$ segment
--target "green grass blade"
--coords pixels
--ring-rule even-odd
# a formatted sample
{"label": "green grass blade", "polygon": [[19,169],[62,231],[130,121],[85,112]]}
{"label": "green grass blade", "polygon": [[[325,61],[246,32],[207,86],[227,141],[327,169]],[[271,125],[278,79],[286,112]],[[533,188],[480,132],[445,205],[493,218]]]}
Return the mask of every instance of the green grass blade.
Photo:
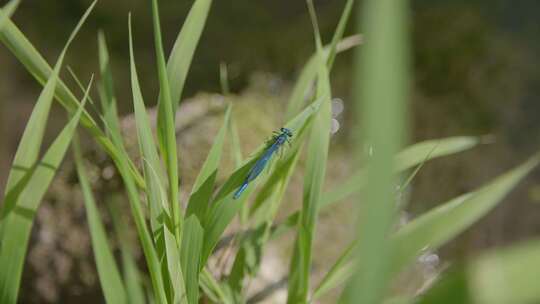
{"label": "green grass blade", "polygon": [[[513,189],[519,181],[525,177],[540,161],[539,157],[535,156],[522,165],[502,175],[490,183],[475,191],[457,197],[425,213],[407,224],[391,237],[392,249],[390,273],[396,274],[411,262],[427,248],[434,250],[450,240],[454,239],[457,235],[475,223],[501,202],[505,195]],[[315,299],[321,296],[327,291],[335,287],[351,274],[345,269],[350,268],[348,264],[349,248],[333,267],[321,284],[317,289]],[[348,247],[353,248],[357,243],[355,242]]]}
{"label": "green grass blade", "polygon": [[199,277],[201,288],[206,295],[215,303],[226,304],[234,304],[235,302],[227,296],[226,292],[213,276],[207,268],[203,268]]}
{"label": "green grass blade", "polygon": [[[426,161],[460,152],[465,151],[475,146],[479,143],[479,139],[475,137],[460,136],[462,137],[450,137],[441,139],[424,141],[410,146],[402,150],[394,159],[397,173],[410,169],[421,164]],[[326,208],[336,203],[341,201],[351,195],[360,191],[366,180],[365,171],[360,171],[349,178],[340,185],[324,193],[321,203],[321,208]],[[274,238],[286,231],[296,226],[299,218],[299,211],[291,214],[277,226],[273,228],[271,238]]]}
{"label": "green grass blade", "polygon": [[354,0],[347,0],[341,16],[336,29],[334,35],[330,44],[328,56],[327,60],[327,64],[328,70],[331,70],[337,53],[337,49],[338,43],[342,38],[351,13],[354,2]]}
{"label": "green grass blade", "polygon": [[225,62],[221,62],[220,65],[220,82],[221,90],[223,95],[228,95],[230,94],[230,90],[228,74],[228,70],[227,65]]}
{"label": "green grass blade", "polygon": [[407,147],[395,156],[395,164],[396,170],[400,171],[412,168],[413,167],[422,163],[422,158],[429,156],[428,160],[444,156],[455,154],[472,148],[478,145],[481,141],[480,137],[468,136],[457,136],[453,137],[449,137],[441,139],[426,140]]}
{"label": "green grass blade", "polygon": [[104,33],[101,30],[98,34],[98,47],[99,61],[101,80],[99,86],[98,85],[103,116],[106,123],[109,137],[115,143],[117,147],[123,146],[121,139],[120,124],[118,118],[117,104],[114,92],[114,85],[112,72],[110,64],[110,60],[106,41]]}
{"label": "green grass blade", "polygon": [[[470,149],[480,143],[479,137],[465,136],[459,136],[455,137],[450,137],[442,139],[428,140],[414,144],[404,149],[394,157],[396,173],[402,172],[420,164],[427,160],[431,160],[436,158],[453,154]],[[360,170],[346,181],[329,191],[324,193],[322,206],[345,199],[351,195],[359,192],[361,187],[358,186],[365,183],[366,178],[364,170]]]}
{"label": "green grass blade", "polygon": [[[58,59],[50,78],[47,81],[35,105],[19,144],[7,181],[5,193],[9,193],[16,184],[19,183],[25,174],[25,168],[32,168],[37,160],[45,131],[50,109],[53,101],[54,92],[57,85],[58,77],[66,53],[71,43],[86,19],[92,7],[91,7],[81,19],[76,27],[71,34]],[[12,206],[3,206],[0,219],[4,218],[6,214]],[[12,12],[17,2],[11,2],[12,6]]]}
{"label": "green grass blade", "polygon": [[229,105],[226,111],[223,124],[213,141],[213,144],[207,157],[195,181],[189,200],[186,213],[186,216],[196,215],[200,221],[204,220],[207,211],[210,198],[213,192],[214,184],[220,162],[228,126],[230,125],[231,110],[232,106]]}
{"label": "green grass blade", "polygon": [[[317,75],[319,68],[318,55],[316,52],[310,59],[302,71],[294,87],[289,100],[285,118],[289,118],[296,114],[302,107],[305,102],[306,96],[311,86]],[[342,40],[344,31],[350,16],[350,13],[355,0],[347,0],[346,4],[333,37],[331,43],[324,48],[324,54],[328,70],[331,71],[335,57],[338,52],[344,51],[361,43],[361,40],[359,36],[352,36]]]}
{"label": "green grass blade", "polygon": [[12,210],[8,213],[3,221],[3,233],[0,245],[0,282],[0,303],[16,303],[28,242],[34,218],[41,201],[47,190],[68,148],[73,135],[78,125],[91,84],[90,82],[81,106],[73,116],[48,149],[40,162],[27,169],[25,176],[6,195],[4,206],[14,206]]}
{"label": "green grass blade", "polygon": [[204,28],[211,4],[213,0],[196,0],[193,5],[176,40],[167,63],[167,73],[170,84],[170,94],[173,106],[173,110],[175,113],[179,104],[187,75],[197,46]]}
{"label": "green grass blade", "polygon": [[473,303],[477,304],[536,303],[540,302],[540,290],[536,283],[538,279],[538,270],[540,266],[540,242],[537,238],[514,246],[490,251],[475,258],[464,265],[460,265],[446,274],[424,295],[416,303],[420,304]]}
{"label": "green grass blade", "polygon": [[172,222],[169,218],[169,224],[163,226],[163,231],[165,243],[166,255],[166,261],[167,271],[172,289],[171,288],[172,295],[172,303],[187,303],[186,298],[186,289],[185,284],[190,282],[184,281],[184,276],[181,263],[181,256],[176,237],[174,235]]}
{"label": "green grass blade", "polygon": [[144,290],[143,289],[140,273],[135,259],[132,252],[132,244],[130,244],[128,236],[126,234],[128,230],[128,225],[121,215],[120,207],[118,206],[119,201],[115,195],[112,200],[108,204],[112,219],[113,226],[115,231],[116,238],[120,245],[121,257],[123,273],[123,277],[129,304],[142,304],[146,303]]}
{"label": "green grass blade", "polygon": [[161,197],[160,185],[164,184],[164,176],[160,161],[153,136],[150,121],[147,114],[138,78],[133,49],[133,41],[131,25],[131,20],[130,18],[129,27],[130,67],[131,75],[131,82],[134,110],[139,146],[143,160],[144,175],[146,187],[146,193],[150,211],[150,220],[152,231],[152,235],[155,235],[162,227],[163,216],[170,216],[169,207],[166,205],[167,197]]}
{"label": "green grass blade", "polygon": [[[367,182],[361,205],[357,203],[359,207],[357,265],[357,272],[341,299],[346,303],[357,303],[370,304],[381,303],[390,280],[389,269],[390,246],[387,237],[396,217],[395,186],[397,181],[393,162],[393,158],[405,141],[406,117],[409,80],[408,20],[408,1],[386,1],[368,0],[357,10],[363,14],[357,30],[363,30],[368,41],[361,52],[357,51],[355,97],[359,106],[357,118],[361,123],[361,132],[357,132],[358,143],[362,140],[365,146],[369,146],[373,153],[365,158],[367,173]],[[380,123],[383,118],[385,123],[383,128]],[[359,145],[357,151],[363,151]]]}
{"label": "green grass blade", "polygon": [[354,269],[351,264],[351,259],[354,253],[356,242],[348,246],[343,253],[339,258],[334,264],[329,271],[323,278],[319,284],[315,289],[311,300],[316,300],[329,291],[345,282],[353,273]]}
{"label": "green grass blade", "polygon": [[499,250],[483,255],[472,263],[468,268],[467,272],[469,279],[471,292],[475,303],[485,304],[522,303],[538,303],[540,300],[540,289],[536,283],[538,280],[538,269],[540,269],[540,242],[535,240],[506,249]]}
{"label": "green grass blade", "polygon": [[242,150],[237,126],[233,114],[231,114],[231,117],[229,121],[229,133],[231,137],[231,143],[233,154],[235,166],[235,168],[239,168],[242,164],[243,160]]}
{"label": "green grass blade", "polygon": [[9,2],[0,10],[0,30],[2,29],[6,22],[8,22],[11,17],[15,12],[20,2],[20,0],[13,0]]}
{"label": "green grass blade", "polygon": [[195,304],[199,303],[199,274],[202,268],[200,262],[203,243],[204,231],[197,217],[193,215],[188,217],[185,222],[182,239],[181,254],[181,264],[185,277],[187,298],[189,304]]}
{"label": "green grass blade", "polygon": [[539,156],[534,156],[522,165],[502,175],[483,187],[471,193],[463,195],[440,206],[412,221],[402,228],[392,239],[395,244],[392,267],[392,272],[397,272],[409,263],[427,246],[431,249],[435,249],[456,236],[471,225],[476,222],[491,210],[515,187],[517,183],[537,165],[540,160]]}
{"label": "green grass blade", "polygon": [[124,182],[131,208],[132,213],[136,226],[138,235],[141,242],[142,248],[145,256],[151,279],[155,301],[158,303],[167,303],[167,301],[161,268],[158,256],[155,249],[150,232],[148,230],[140,198],[133,175],[131,173],[128,158],[126,157],[120,158],[116,164],[119,172]]}
{"label": "green grass blade", "polygon": [[[297,80],[289,98],[285,118],[289,119],[293,117],[302,109],[307,100],[307,96],[311,88],[311,86],[317,76],[318,68],[318,61],[317,54],[313,54],[313,55],[304,66]],[[348,50],[355,46],[361,44],[361,36],[357,35],[355,36],[351,36],[344,39],[337,44],[337,53]],[[329,53],[330,44],[325,47],[325,57]]]}
{"label": "green grass blade", "polygon": [[146,195],[150,211],[150,220],[152,232],[156,245],[156,251],[162,263],[163,273],[163,279],[167,282],[168,292],[173,303],[177,303],[174,298],[179,299],[182,295],[184,289],[184,285],[181,271],[179,261],[178,243],[174,234],[174,225],[171,216],[170,206],[167,203],[167,196],[163,187],[165,179],[158,154],[156,148],[149,119],[147,115],[140,87],[136,69],[133,48],[133,41],[131,23],[131,15],[129,21],[129,34],[131,78],[132,91],[138,138],[139,145],[143,160],[144,175],[146,187]]}
{"label": "green grass blade", "polygon": [[456,303],[473,304],[469,288],[469,284],[467,281],[467,277],[464,269],[459,269],[457,270],[453,269],[446,273],[424,294],[416,301],[413,303],[430,304],[451,304]]}
{"label": "green grass blade", "polygon": [[[135,186],[134,181],[129,171],[128,158],[126,154],[117,165],[118,169],[123,179],[125,184],[133,215],[146,259],[152,281],[153,290],[155,299],[158,303],[167,303],[164,280],[159,257],[153,242],[152,237],[148,230],[139,195]],[[137,122],[138,134],[141,138],[140,145],[143,150],[143,154],[148,153],[149,157],[153,157],[151,152],[152,144],[151,137],[147,134],[149,127],[144,115],[145,110],[138,84],[133,53],[133,49],[131,27],[131,15],[129,15],[128,21],[128,25],[130,41],[130,54],[132,85],[134,104],[135,109],[139,115]],[[158,169],[148,166],[149,160],[144,161],[147,171],[145,172],[146,176],[152,183],[149,187],[157,186],[152,188],[152,194],[148,188],[146,193],[150,194],[149,199],[157,199],[152,195],[160,195],[160,190],[156,175],[152,174]],[[159,207],[162,202],[154,202],[150,205],[151,210],[158,209],[164,209]],[[146,148],[149,148],[147,152]]]}
{"label": "green grass blade", "polygon": [[329,76],[323,51],[314,8],[312,1],[308,1],[308,6],[314,27],[319,63],[316,98],[326,97],[319,112],[315,117],[307,148],[308,153],[305,170],[303,203],[298,226],[298,232],[290,268],[287,303],[306,303],[310,286],[310,280],[312,253],[312,245],[315,227],[321,200],[322,188],[324,183],[330,138],[331,114],[330,98],[331,94]]}
{"label": "green grass blade", "polygon": [[[23,33],[17,27],[11,20],[6,20],[5,25],[0,30],[0,40],[13,54],[27,70],[40,84],[45,85],[52,73],[52,69],[45,60]],[[117,163],[123,155],[120,151],[101,130],[91,116],[84,110],[81,119],[81,125],[85,127],[95,139],[111,157]],[[59,78],[55,92],[55,97],[64,108],[69,112],[73,112],[78,109],[80,102],[64,83]],[[144,188],[144,181],[131,161],[129,161],[130,170],[134,177],[138,186]],[[96,2],[94,1],[84,16],[86,16],[94,6]]]}
{"label": "green grass blade", "polygon": [[160,95],[158,105],[158,138],[160,143],[161,153],[165,162],[169,185],[169,202],[171,206],[174,231],[177,239],[180,240],[180,204],[178,198],[178,166],[176,138],[174,122],[175,114],[174,107],[171,97],[171,93],[165,60],[162,41],[158,5],[157,0],[151,0],[155,47],[160,89]]}
{"label": "green grass blade", "polygon": [[127,299],[125,291],[117,265],[107,239],[106,233],[97,208],[90,184],[88,180],[84,166],[79,143],[75,136],[72,144],[77,172],[81,189],[83,194],[88,222],[91,235],[92,247],[97,267],[98,275],[105,299],[107,303],[127,303]]}

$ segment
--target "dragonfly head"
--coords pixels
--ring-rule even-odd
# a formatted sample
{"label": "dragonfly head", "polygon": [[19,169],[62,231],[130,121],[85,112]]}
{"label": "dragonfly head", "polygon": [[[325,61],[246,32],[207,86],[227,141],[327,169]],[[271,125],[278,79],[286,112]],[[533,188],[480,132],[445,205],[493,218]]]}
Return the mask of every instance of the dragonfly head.
{"label": "dragonfly head", "polygon": [[292,137],[293,135],[292,131],[290,129],[286,128],[281,128],[280,131],[285,134],[289,137]]}

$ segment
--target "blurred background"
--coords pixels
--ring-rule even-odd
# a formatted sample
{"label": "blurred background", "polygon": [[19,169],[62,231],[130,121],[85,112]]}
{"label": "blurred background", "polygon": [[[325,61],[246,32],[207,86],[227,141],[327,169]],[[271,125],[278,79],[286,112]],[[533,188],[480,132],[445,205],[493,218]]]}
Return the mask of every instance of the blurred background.
{"label": "blurred background", "polygon": [[[433,161],[421,169],[411,188],[406,217],[412,218],[457,195],[471,190],[519,163],[540,148],[540,68],[540,24],[537,13],[540,9],[540,2],[534,0],[450,1],[411,1],[414,78],[410,107],[410,142],[456,135],[489,135],[489,142],[465,153]],[[188,77],[184,92],[183,125],[178,127],[182,182],[188,189],[202,163],[221,120],[223,101],[233,101],[245,155],[281,125],[284,106],[299,71],[314,51],[313,34],[304,0],[214,1]],[[94,303],[103,301],[94,266],[82,200],[69,159],[41,207],[35,224],[23,278],[21,303]],[[135,49],[142,89],[148,106],[154,106],[158,90],[148,1],[102,0],[98,4],[68,53],[68,63],[84,81],[98,71],[97,52],[97,31],[103,28],[109,45],[117,97],[127,139],[136,137],[128,115],[132,112],[129,82],[129,63],[127,33],[127,12],[133,13]],[[473,255],[480,251],[540,235],[540,173],[532,173],[500,206],[458,238],[442,248],[438,255],[441,263]],[[3,45],[0,49],[0,193],[7,177],[7,172],[26,122],[41,88]],[[13,20],[49,62],[54,62],[75,24],[92,1],[86,0],[44,1],[23,0]],[[343,104],[343,112],[335,117],[340,126],[333,137],[328,188],[350,175],[351,148],[350,144],[352,52],[338,55],[332,74],[333,92],[336,104]],[[320,248],[314,264],[323,270],[330,266],[349,236],[352,223],[346,204],[322,214],[317,236]],[[165,50],[170,50],[192,1],[160,1]],[[121,194],[121,187],[104,154],[89,143],[87,155],[96,164],[94,182],[97,197],[114,190]],[[329,43],[344,5],[345,0],[315,0],[323,39]],[[232,95],[220,95],[219,66],[222,61],[227,64]],[[299,175],[289,194],[292,202],[282,214],[287,214],[299,205],[302,181]],[[48,130],[51,139],[63,124],[65,116],[62,108],[57,105]],[[287,256],[290,245],[279,245],[272,254]],[[324,246],[324,239],[337,239],[335,249]],[[286,271],[289,263],[277,262]],[[72,85],[68,72],[62,76]],[[350,25],[347,35],[354,34]]]}

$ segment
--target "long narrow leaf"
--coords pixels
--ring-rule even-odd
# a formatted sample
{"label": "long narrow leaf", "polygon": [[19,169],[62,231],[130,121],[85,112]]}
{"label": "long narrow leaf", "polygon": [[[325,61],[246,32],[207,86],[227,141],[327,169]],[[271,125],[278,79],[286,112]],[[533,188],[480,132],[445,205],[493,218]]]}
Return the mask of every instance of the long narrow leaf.
{"label": "long narrow leaf", "polygon": [[193,214],[197,216],[200,221],[204,220],[208,207],[210,197],[213,192],[214,184],[220,162],[227,129],[230,124],[231,110],[231,105],[229,105],[225,114],[223,124],[218,133],[214,139],[213,144],[207,157],[195,181],[189,201],[186,213],[188,217]]}
{"label": "long narrow leaf", "polygon": [[112,73],[107,45],[104,33],[101,30],[98,34],[98,49],[101,81],[98,87],[101,103],[101,107],[103,112],[103,116],[107,126],[108,134],[112,141],[119,147],[123,146],[121,140],[120,125],[118,117],[117,104],[114,92],[114,86]]}
{"label": "long narrow leaf", "polygon": [[[409,59],[408,44],[408,1],[388,1],[368,0],[357,10],[363,14],[358,29],[364,31],[368,43],[362,48],[362,52],[357,52],[355,95],[359,109],[357,119],[362,122],[359,126],[363,129],[357,131],[358,141],[373,152],[362,159],[366,162],[367,176],[367,183],[361,203],[357,200],[359,214],[358,227],[357,273],[344,294],[343,300],[347,303],[375,304],[381,302],[391,278],[388,270],[390,259],[390,243],[386,239],[396,217],[397,209],[393,190],[397,182],[393,160],[394,155],[398,152],[404,140],[406,125],[406,106],[408,95],[408,63]],[[386,123],[380,125],[383,118]],[[359,145],[357,152],[362,151]]]}
{"label": "long narrow leaf", "polygon": [[173,112],[175,112],[180,102],[183,89],[185,82],[192,60],[195,51],[203,31],[210,8],[212,0],[196,0],[193,5],[176,40],[167,63],[167,73],[170,85],[171,94],[171,99],[173,106]]}
{"label": "long narrow leaf", "polygon": [[[477,190],[460,196],[440,205],[408,223],[390,238],[392,248],[390,273],[396,274],[415,259],[422,251],[427,249],[434,250],[455,237],[483,217],[499,203],[516,185],[522,179],[540,162],[539,156],[535,156],[522,165],[504,174],[488,184]],[[349,251],[358,243],[354,242],[346,251],[317,289],[315,300],[327,291],[337,286],[341,282],[350,276],[348,261]]]}
{"label": "long narrow leaf", "polygon": [[87,218],[91,235],[92,247],[96,263],[99,278],[106,302],[111,304],[116,303],[127,303],[127,299],[125,291],[117,265],[110,247],[107,240],[106,232],[100,217],[86,172],[83,162],[80,145],[76,137],[75,137],[72,144],[77,172],[84,199]]}
{"label": "long narrow leaf", "polygon": [[147,198],[150,211],[150,221],[153,234],[155,234],[162,226],[159,219],[170,214],[168,205],[163,205],[162,202],[166,202],[167,198],[161,198],[160,185],[164,185],[164,176],[156,147],[152,133],[151,125],[145,107],[139,83],[135,61],[133,50],[133,40],[130,21],[129,35],[130,59],[131,82],[134,110],[136,122],[138,140],[142,158],[144,159],[143,164]]}
{"label": "long narrow leaf", "polygon": [[[422,162],[464,151],[473,147],[479,142],[477,137],[452,137],[441,139],[424,141],[410,146],[401,151],[394,159],[395,163],[396,173],[400,173],[403,170],[407,170],[422,163]],[[365,173],[361,171],[352,176],[346,181],[332,189],[324,193],[321,204],[321,208],[326,208],[359,191],[365,183]],[[278,225],[272,229],[272,238],[279,236],[284,232],[296,226],[299,218],[298,210],[290,215]]]}
{"label": "long narrow leaf", "polygon": [[199,273],[202,268],[200,262],[203,243],[204,231],[197,217],[193,215],[187,218],[183,232],[181,251],[181,261],[182,269],[185,274],[186,290],[188,302],[190,304],[195,304],[199,303]]}
{"label": "long narrow leaf", "polygon": [[174,124],[175,112],[174,106],[172,102],[169,81],[163,48],[158,5],[157,0],[151,0],[155,47],[160,89],[160,95],[158,105],[158,136],[160,143],[161,153],[165,162],[169,185],[169,202],[171,206],[174,233],[177,239],[180,240],[180,206],[178,198],[178,162],[176,137]]}
{"label": "long narrow leaf", "polygon": [[[159,303],[166,303],[167,299],[163,279],[160,262],[150,233],[149,233],[142,207],[139,194],[136,187],[135,181],[130,171],[129,160],[128,156],[122,156],[117,163],[117,167],[126,187],[127,194],[129,199],[133,216],[137,229],[138,234],[141,241],[143,250],[149,270],[152,283],[155,300]],[[131,16],[129,16],[128,24],[128,28],[131,29]]]}
{"label": "long narrow leaf", "polygon": [[0,30],[1,30],[15,12],[20,2],[20,0],[13,0],[9,2],[0,10]]}
{"label": "long narrow leaf", "polygon": [[[81,19],[71,34],[62,51],[58,59],[50,78],[47,81],[35,105],[17,149],[13,163],[9,174],[5,194],[9,193],[17,183],[19,183],[24,176],[27,169],[35,165],[37,160],[45,131],[50,109],[53,101],[54,92],[57,85],[58,77],[65,55],[74,38],[84,23],[93,6],[92,5]],[[8,205],[3,206],[0,218],[1,220],[14,206]],[[11,3],[16,4],[16,2]]]}
{"label": "long narrow leaf", "polygon": [[291,261],[287,303],[306,303],[310,286],[310,278],[312,254],[312,243],[321,199],[322,189],[325,178],[330,138],[331,114],[331,106],[330,101],[331,91],[328,70],[324,56],[314,9],[312,1],[308,1],[308,6],[314,26],[319,65],[317,80],[317,98],[326,97],[319,112],[314,118],[313,126],[310,132],[309,143],[307,148],[308,152],[304,183],[303,205],[298,226],[298,232],[293,257]]}
{"label": "long narrow leaf", "polygon": [[[52,69],[41,55],[27,38],[11,20],[6,20],[4,26],[0,28],[0,40],[13,54],[36,80],[44,86],[52,73]],[[123,155],[118,149],[102,131],[91,116],[84,110],[81,119],[81,125],[85,127],[95,139],[111,157],[117,163]],[[55,98],[70,112],[76,111],[79,106],[80,102],[65,84],[59,78],[55,93]],[[129,161],[130,171],[136,181],[138,186],[144,188],[144,181],[131,161]],[[93,8],[96,2],[95,0],[89,8]]]}
{"label": "long narrow leaf", "polygon": [[393,256],[392,271],[397,272],[410,262],[425,248],[435,249],[449,240],[480,219],[491,210],[515,187],[518,182],[540,162],[540,157],[536,155],[520,166],[502,175],[490,183],[471,193],[463,195],[444,204],[419,217],[405,226],[392,238],[395,248]]}
{"label": "long narrow leaf", "polygon": [[116,236],[120,246],[123,274],[127,297],[130,304],[142,304],[146,303],[139,270],[132,252],[133,250],[128,237],[127,238],[128,225],[122,217],[117,196],[114,196],[108,203]]}
{"label": "long narrow leaf", "polygon": [[540,290],[536,283],[538,279],[538,269],[540,265],[540,241],[535,239],[508,248],[496,249],[481,255],[463,265],[457,265],[447,273],[419,299],[414,303],[425,304],[447,304],[460,303],[483,304],[502,304],[511,303],[519,304],[538,303],[540,299]]}
{"label": "long narrow leaf", "polygon": [[49,148],[39,163],[33,165],[6,196],[4,204],[14,206],[13,210],[7,214],[3,222],[3,233],[0,248],[0,290],[0,303],[16,303],[29,237],[36,212],[69,146],[70,142],[78,124],[91,86],[90,82],[81,106],[73,116]]}
{"label": "long narrow leaf", "polygon": [[[287,103],[286,119],[290,119],[300,111],[308,99],[307,97],[310,91],[312,83],[316,79],[318,70],[318,60],[316,52],[304,66],[295,84]],[[337,53],[342,52],[350,49],[355,46],[361,44],[361,36],[355,35],[356,36],[351,36],[344,39],[337,44]],[[327,45],[324,52],[325,56],[328,56],[330,45]]]}
{"label": "long narrow leaf", "polygon": [[152,232],[156,246],[156,250],[162,263],[164,271],[164,279],[168,282],[167,286],[169,290],[169,294],[174,304],[182,297],[184,292],[184,285],[182,273],[180,267],[180,256],[178,246],[178,241],[175,235],[175,226],[172,219],[170,207],[167,203],[167,196],[164,189],[165,180],[164,175],[154,141],[149,119],[145,108],[136,70],[133,48],[133,41],[130,17],[129,28],[129,35],[132,91],[139,145],[142,156],[144,160],[144,175],[146,186],[146,195],[150,210],[150,218]]}
{"label": "long narrow leaf", "polygon": [[[480,141],[479,137],[465,136],[458,136],[441,139],[423,141],[412,145],[404,149],[394,157],[395,167],[395,172],[398,173],[418,165],[427,160],[431,160],[436,158],[453,154],[467,150],[477,145]],[[342,200],[360,191],[366,180],[365,170],[360,170],[352,176],[346,181],[327,192],[323,196],[323,205],[325,205]]]}

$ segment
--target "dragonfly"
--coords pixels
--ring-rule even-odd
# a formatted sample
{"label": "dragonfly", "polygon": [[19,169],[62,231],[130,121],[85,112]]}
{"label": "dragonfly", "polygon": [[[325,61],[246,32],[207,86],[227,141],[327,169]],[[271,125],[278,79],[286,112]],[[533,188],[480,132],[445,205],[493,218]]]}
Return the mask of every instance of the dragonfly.
{"label": "dragonfly", "polygon": [[272,157],[280,148],[286,142],[290,143],[289,139],[294,135],[290,129],[282,127],[279,132],[275,132],[275,134],[271,140],[272,144],[268,146],[259,159],[255,163],[248,173],[244,181],[234,194],[233,198],[238,199],[247,188],[250,182],[257,178],[263,170],[269,161]]}

